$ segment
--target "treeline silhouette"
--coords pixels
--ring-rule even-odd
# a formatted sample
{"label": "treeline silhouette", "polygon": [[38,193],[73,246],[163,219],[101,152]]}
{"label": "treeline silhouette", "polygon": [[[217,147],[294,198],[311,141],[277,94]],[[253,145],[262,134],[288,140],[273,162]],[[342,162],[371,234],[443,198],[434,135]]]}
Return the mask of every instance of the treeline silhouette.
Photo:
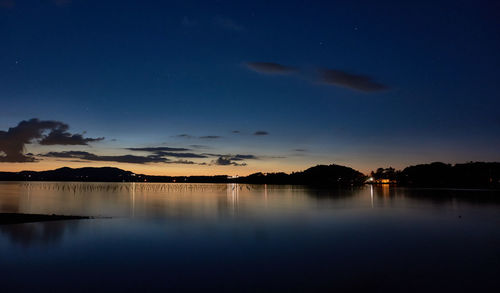
{"label": "treeline silhouette", "polygon": [[402,170],[396,170],[392,168],[380,168],[366,176],[360,172],[349,167],[337,165],[318,165],[299,172],[294,172],[289,174],[281,172],[273,173],[255,173],[250,175],[235,178],[224,175],[212,176],[156,176],[139,174],[111,167],[95,168],[91,167],[74,169],[66,167],[54,170],[44,171],[0,172],[0,181],[71,181],[94,182],[175,182],[198,183],[239,183],[262,184],[293,184],[339,186],[348,186],[361,185],[365,183],[388,183],[400,186],[431,187],[476,188],[500,188],[500,163],[474,162],[452,165],[439,162],[409,166]]}
{"label": "treeline silhouette", "polygon": [[0,181],[67,181],[90,182],[191,182],[202,183],[206,182],[219,183],[224,183],[228,181],[227,176],[158,176],[139,174],[112,167],[95,167],[75,168],[64,167],[55,170],[43,171],[0,172]]}
{"label": "treeline silhouette", "polygon": [[282,172],[276,173],[255,173],[245,177],[238,178],[237,181],[242,183],[263,184],[294,184],[317,185],[339,185],[343,186],[354,185],[363,185],[367,177],[360,172],[348,167],[333,164],[331,165],[318,165],[301,172],[295,172],[288,174]]}
{"label": "treeline silhouette", "polygon": [[439,162],[427,164],[422,164],[406,167],[405,169],[396,171],[394,168],[380,168],[370,174],[376,182],[385,179],[400,186],[431,187],[475,188],[500,188],[500,163],[494,162],[472,162],[452,165]]}
{"label": "treeline silhouette", "polygon": [[300,172],[295,172],[290,174],[282,173],[256,173],[248,176],[233,178],[226,175],[212,176],[155,176],[139,174],[135,174],[132,172],[110,167],[95,168],[91,167],[74,169],[66,167],[54,170],[37,172],[33,171],[11,172],[0,172],[0,180],[5,181],[73,181],[96,182],[176,182],[199,183],[253,183],[258,184],[262,183],[275,184],[303,184],[326,185],[360,185],[364,183],[366,176],[359,172],[351,168],[337,165],[319,165]]}

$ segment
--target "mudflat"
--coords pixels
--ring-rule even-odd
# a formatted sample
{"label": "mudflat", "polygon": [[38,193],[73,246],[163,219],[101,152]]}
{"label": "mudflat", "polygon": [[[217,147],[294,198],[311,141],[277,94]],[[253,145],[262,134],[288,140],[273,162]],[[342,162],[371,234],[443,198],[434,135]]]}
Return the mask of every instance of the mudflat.
{"label": "mudflat", "polygon": [[66,220],[89,219],[92,217],[81,216],[63,215],[59,215],[51,214],[53,215],[35,214],[11,213],[0,213],[0,225],[9,224],[31,223],[32,222],[56,221]]}

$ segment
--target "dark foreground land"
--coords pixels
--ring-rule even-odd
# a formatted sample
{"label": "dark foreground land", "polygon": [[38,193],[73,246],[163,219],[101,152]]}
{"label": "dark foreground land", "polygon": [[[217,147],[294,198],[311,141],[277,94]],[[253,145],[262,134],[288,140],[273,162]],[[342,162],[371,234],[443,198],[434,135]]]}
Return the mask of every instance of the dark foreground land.
{"label": "dark foreground land", "polygon": [[14,213],[0,213],[0,225],[9,224],[17,224],[35,222],[55,221],[66,220],[89,219],[91,217],[80,216],[76,216],[54,215],[30,214]]}

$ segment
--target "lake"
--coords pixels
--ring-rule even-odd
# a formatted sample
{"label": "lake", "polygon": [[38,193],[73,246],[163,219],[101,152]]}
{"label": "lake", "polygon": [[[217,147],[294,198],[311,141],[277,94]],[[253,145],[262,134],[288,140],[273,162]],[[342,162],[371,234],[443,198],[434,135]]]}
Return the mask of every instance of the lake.
{"label": "lake", "polygon": [[500,191],[433,189],[412,189],[384,186],[367,186],[349,189],[237,184],[195,184],[30,182],[0,182],[0,212],[30,213],[93,216],[97,219],[6,225],[0,225],[0,290],[4,292],[49,291],[53,292],[128,291],[279,291],[406,292],[498,292],[500,283]]}

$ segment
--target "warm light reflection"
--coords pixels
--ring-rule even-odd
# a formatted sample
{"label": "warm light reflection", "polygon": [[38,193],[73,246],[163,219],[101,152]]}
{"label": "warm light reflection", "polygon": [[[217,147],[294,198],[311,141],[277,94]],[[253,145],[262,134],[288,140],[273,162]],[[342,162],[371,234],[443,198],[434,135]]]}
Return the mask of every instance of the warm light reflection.
{"label": "warm light reflection", "polygon": [[131,183],[132,187],[131,187],[132,203],[132,217],[135,217],[135,187],[136,189],[135,184],[135,182]]}
{"label": "warm light reflection", "polygon": [[371,208],[375,207],[374,206],[374,196],[373,189],[373,185],[370,185],[370,190],[371,204]]}
{"label": "warm light reflection", "polygon": [[240,188],[239,184],[227,184],[227,194],[228,194],[227,198],[231,208],[232,214],[235,214],[238,208],[238,202],[239,188]]}
{"label": "warm light reflection", "polygon": [[[277,216],[283,213],[307,211],[309,207],[316,205],[316,199],[325,198],[324,205],[335,199],[341,198],[338,190],[316,190],[301,186],[258,185],[238,184],[196,184],[174,183],[101,183],[57,182],[7,182],[1,183],[0,211],[9,212],[116,217],[168,217],[216,218],[228,215],[234,216],[241,215]],[[355,197],[353,204],[363,203],[363,196]],[[368,191],[368,186],[352,194],[359,194],[364,190]]]}

